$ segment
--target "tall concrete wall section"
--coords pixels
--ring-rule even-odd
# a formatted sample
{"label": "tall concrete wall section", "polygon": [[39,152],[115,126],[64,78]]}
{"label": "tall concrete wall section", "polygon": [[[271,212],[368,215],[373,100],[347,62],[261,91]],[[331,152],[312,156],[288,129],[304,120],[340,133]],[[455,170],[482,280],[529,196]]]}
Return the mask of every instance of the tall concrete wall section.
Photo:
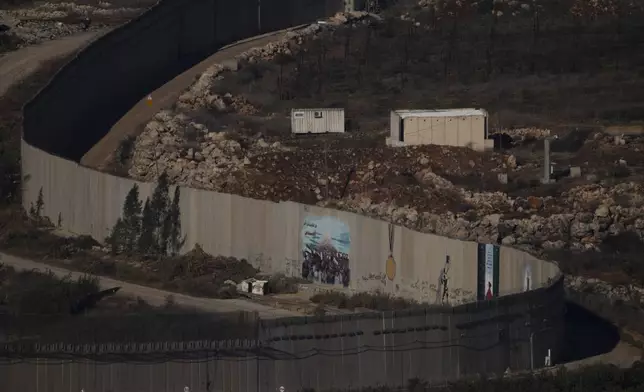
{"label": "tall concrete wall section", "polygon": [[[24,138],[31,143],[57,155],[77,160],[110,130],[112,125],[140,99],[179,71],[181,28],[180,18],[184,0],[164,1],[137,19],[101,37],[83,51],[59,72],[51,82],[24,109]],[[207,0],[195,0],[199,3]]]}
{"label": "tall concrete wall section", "polygon": [[[219,1],[217,5],[217,17],[216,22],[213,27],[216,33],[217,41],[224,45],[259,34],[259,15],[260,5],[259,0],[236,0],[234,1]],[[281,25],[277,30],[293,25]],[[266,8],[274,1],[269,0],[266,4]]]}
{"label": "tall concrete wall section", "polygon": [[[479,261],[477,244],[423,233],[352,213],[289,202],[277,203],[194,189],[184,188],[181,193],[181,221],[186,240],[186,251],[198,243],[209,253],[246,259],[267,273],[282,273],[357,291],[380,291],[429,303],[445,302],[457,304],[475,300],[479,289]],[[134,184],[139,184],[141,199],[151,196],[154,185],[94,171],[67,160],[51,155],[22,142],[23,175],[29,178],[24,187],[23,200],[26,208],[36,200],[42,188],[44,199],[44,214],[70,232],[90,235],[102,241],[120,216],[125,197]],[[556,264],[544,262],[524,252],[504,247],[497,247],[499,255],[497,296],[543,287],[559,275]],[[444,296],[443,272],[447,280],[448,296]],[[526,286],[526,276],[531,282]]]}
{"label": "tall concrete wall section", "polygon": [[[405,384],[410,377],[442,382],[466,375],[528,368],[532,360],[539,368],[550,349],[555,363],[561,346],[564,308],[563,283],[558,267],[515,249],[459,241],[420,232],[352,213],[287,202],[277,203],[183,187],[181,194],[181,219],[188,249],[198,242],[209,253],[247,259],[265,272],[305,277],[323,285],[355,291],[377,290],[434,304],[428,308],[403,312],[262,321],[258,336],[225,349],[207,350],[199,357],[176,353],[153,364],[153,354],[104,358],[80,359],[78,350],[67,357],[60,353],[19,355],[0,346],[0,357],[30,361],[9,365],[0,358],[0,377],[5,391],[44,390],[128,391],[151,390],[229,390],[235,392],[260,392],[285,386],[288,391],[306,388],[324,389]],[[139,98],[222,45],[263,32],[314,21],[344,9],[344,0],[165,0],[140,18],[104,36],[70,62],[39,95],[26,106],[22,147],[23,203],[27,209],[43,190],[44,214],[67,231],[103,240],[120,215],[126,194],[138,183],[142,199],[151,195],[155,186],[86,169],[75,163]],[[494,288],[488,299],[485,287]]]}
{"label": "tall concrete wall section", "polygon": [[170,79],[202,60],[224,45],[256,35],[260,30],[259,18],[262,17],[263,31],[274,31],[324,18],[344,9],[342,0],[164,0],[139,18],[99,38],[67,64],[45,88],[25,107],[24,138],[31,144],[53,154],[77,161],[111,129],[112,125],[138,101]]}

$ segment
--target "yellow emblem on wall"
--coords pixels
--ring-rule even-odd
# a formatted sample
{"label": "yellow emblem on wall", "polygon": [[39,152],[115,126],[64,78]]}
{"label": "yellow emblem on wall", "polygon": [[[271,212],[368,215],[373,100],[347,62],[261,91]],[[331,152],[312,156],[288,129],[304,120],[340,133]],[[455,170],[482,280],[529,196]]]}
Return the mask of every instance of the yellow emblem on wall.
{"label": "yellow emblem on wall", "polygon": [[396,275],[396,263],[393,257],[393,256],[390,255],[386,262],[386,274],[387,278],[391,281],[393,281]]}

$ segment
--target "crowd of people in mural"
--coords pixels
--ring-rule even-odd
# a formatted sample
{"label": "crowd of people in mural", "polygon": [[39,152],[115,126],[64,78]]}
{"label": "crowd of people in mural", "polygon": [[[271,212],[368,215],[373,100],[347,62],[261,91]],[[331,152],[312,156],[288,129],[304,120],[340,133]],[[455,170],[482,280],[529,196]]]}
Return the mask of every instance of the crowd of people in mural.
{"label": "crowd of people in mural", "polygon": [[348,254],[339,251],[329,244],[321,244],[316,246],[308,243],[303,251],[302,277],[315,282],[330,284],[341,284],[346,287],[349,285],[350,278],[349,259]]}
{"label": "crowd of people in mural", "polygon": [[301,233],[303,258],[302,269],[302,277],[315,282],[328,284],[348,286],[350,281],[349,252],[351,242],[350,238],[349,229],[345,223],[335,218],[326,216],[322,217],[310,216],[305,219]]}

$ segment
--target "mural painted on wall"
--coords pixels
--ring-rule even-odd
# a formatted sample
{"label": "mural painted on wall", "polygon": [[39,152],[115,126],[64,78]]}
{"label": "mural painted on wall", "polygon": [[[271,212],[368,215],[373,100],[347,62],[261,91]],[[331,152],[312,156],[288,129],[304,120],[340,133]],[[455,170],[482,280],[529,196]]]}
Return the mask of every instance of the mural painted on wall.
{"label": "mural painted on wall", "polygon": [[396,273],[396,262],[393,256],[394,240],[394,232],[395,226],[389,223],[389,256],[386,261],[385,268],[386,275],[389,280],[392,281],[395,279]]}
{"label": "mural painted on wall", "polygon": [[490,300],[499,295],[499,246],[490,244],[478,244],[478,291],[477,296],[478,300]]}
{"label": "mural painted on wall", "polygon": [[341,284],[346,287],[350,284],[349,254],[351,242],[349,229],[346,223],[332,217],[326,217],[308,216],[304,221],[301,234],[303,258],[302,273],[303,278],[316,282],[330,284]]}
{"label": "mural painted on wall", "polygon": [[524,269],[524,291],[528,291],[532,290],[532,273],[531,266],[527,263]]}

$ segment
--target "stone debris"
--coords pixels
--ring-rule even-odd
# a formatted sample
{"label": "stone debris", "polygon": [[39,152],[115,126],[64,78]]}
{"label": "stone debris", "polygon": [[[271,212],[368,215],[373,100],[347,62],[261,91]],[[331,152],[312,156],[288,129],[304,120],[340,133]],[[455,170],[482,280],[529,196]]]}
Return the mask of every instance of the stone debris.
{"label": "stone debris", "polygon": [[[5,10],[0,10],[0,24],[9,27],[0,33],[10,35],[17,39],[20,47],[28,46],[40,43],[44,41],[56,39],[75,34],[84,31],[92,31],[104,28],[109,20],[113,20],[116,25],[135,17],[144,12],[144,8],[133,8],[115,7],[107,2],[100,2],[96,5],[86,5],[66,2],[56,3],[38,3],[34,7]],[[88,27],[83,24],[86,17],[92,21],[96,19],[100,22],[91,22]]]}

